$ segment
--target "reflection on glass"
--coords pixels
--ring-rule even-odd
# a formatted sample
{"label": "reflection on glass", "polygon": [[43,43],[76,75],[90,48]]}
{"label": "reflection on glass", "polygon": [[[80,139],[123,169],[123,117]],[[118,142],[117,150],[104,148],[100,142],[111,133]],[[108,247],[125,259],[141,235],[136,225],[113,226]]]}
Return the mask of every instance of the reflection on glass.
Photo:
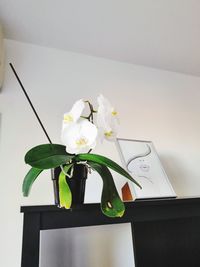
{"label": "reflection on glass", "polygon": [[125,224],[117,224],[98,226],[83,227],[41,231],[40,236],[40,267],[119,267],[123,266],[130,267],[134,267],[135,265],[134,261],[131,226],[128,222]]}

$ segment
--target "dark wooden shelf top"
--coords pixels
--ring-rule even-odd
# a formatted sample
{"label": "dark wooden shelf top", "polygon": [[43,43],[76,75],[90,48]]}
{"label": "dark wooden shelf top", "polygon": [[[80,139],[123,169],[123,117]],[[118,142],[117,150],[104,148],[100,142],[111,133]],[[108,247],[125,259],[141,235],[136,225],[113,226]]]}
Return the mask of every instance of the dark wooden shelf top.
{"label": "dark wooden shelf top", "polygon": [[[141,211],[155,212],[159,211],[159,214],[162,213],[166,214],[170,212],[178,212],[177,215],[180,213],[183,215],[184,214],[189,216],[191,214],[192,216],[196,214],[196,215],[200,216],[200,197],[195,197],[191,198],[185,197],[179,198],[174,198],[152,199],[138,200],[131,202],[125,202],[126,212],[130,210],[134,210],[136,214]],[[27,206],[21,206],[21,213],[32,213],[37,212],[41,213],[50,212],[65,212],[70,213],[73,211],[90,212],[88,211],[100,210],[100,203],[89,203],[87,204],[83,204],[69,210],[61,209],[54,205],[49,205]]]}

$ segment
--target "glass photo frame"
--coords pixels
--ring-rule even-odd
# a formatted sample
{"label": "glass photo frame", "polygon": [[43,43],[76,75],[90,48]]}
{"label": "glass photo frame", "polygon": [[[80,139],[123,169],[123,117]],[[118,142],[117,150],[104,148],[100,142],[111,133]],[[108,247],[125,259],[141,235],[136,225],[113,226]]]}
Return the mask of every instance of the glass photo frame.
{"label": "glass photo frame", "polygon": [[154,146],[152,142],[150,141],[133,140],[129,139],[117,138],[117,142],[116,142],[124,168],[128,171],[131,175],[142,187],[141,189],[133,183],[129,182],[129,186],[131,190],[132,194],[136,199],[155,198],[176,197],[176,194],[168,178],[166,173],[163,168]]}

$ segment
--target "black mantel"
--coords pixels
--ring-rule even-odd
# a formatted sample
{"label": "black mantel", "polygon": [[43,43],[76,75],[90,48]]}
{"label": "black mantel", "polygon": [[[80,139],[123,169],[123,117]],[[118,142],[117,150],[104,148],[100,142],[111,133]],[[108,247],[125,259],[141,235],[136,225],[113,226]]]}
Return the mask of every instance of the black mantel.
{"label": "black mantel", "polygon": [[122,218],[109,218],[103,215],[100,210],[100,204],[84,204],[70,210],[66,210],[60,209],[55,206],[27,206],[21,207],[21,211],[24,215],[23,243],[22,250],[22,267],[39,267],[39,252],[40,230],[65,228],[87,226],[122,223],[130,222],[132,227],[134,252],[135,256],[136,267],[200,267],[200,198],[174,198],[172,199],[146,200],[138,200],[134,202],[125,203],[126,211]]}

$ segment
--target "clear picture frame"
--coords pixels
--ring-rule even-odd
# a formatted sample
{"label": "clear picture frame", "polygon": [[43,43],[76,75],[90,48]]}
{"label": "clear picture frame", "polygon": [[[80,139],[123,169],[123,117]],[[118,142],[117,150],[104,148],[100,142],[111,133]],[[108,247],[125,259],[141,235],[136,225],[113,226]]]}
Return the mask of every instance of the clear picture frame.
{"label": "clear picture frame", "polygon": [[176,194],[161,163],[157,153],[153,144],[151,141],[136,140],[117,138],[116,144],[119,152],[122,163],[124,167],[131,175],[142,187],[141,189],[133,183],[129,182],[129,186],[133,196],[137,199],[158,198],[172,198],[176,197]]}

